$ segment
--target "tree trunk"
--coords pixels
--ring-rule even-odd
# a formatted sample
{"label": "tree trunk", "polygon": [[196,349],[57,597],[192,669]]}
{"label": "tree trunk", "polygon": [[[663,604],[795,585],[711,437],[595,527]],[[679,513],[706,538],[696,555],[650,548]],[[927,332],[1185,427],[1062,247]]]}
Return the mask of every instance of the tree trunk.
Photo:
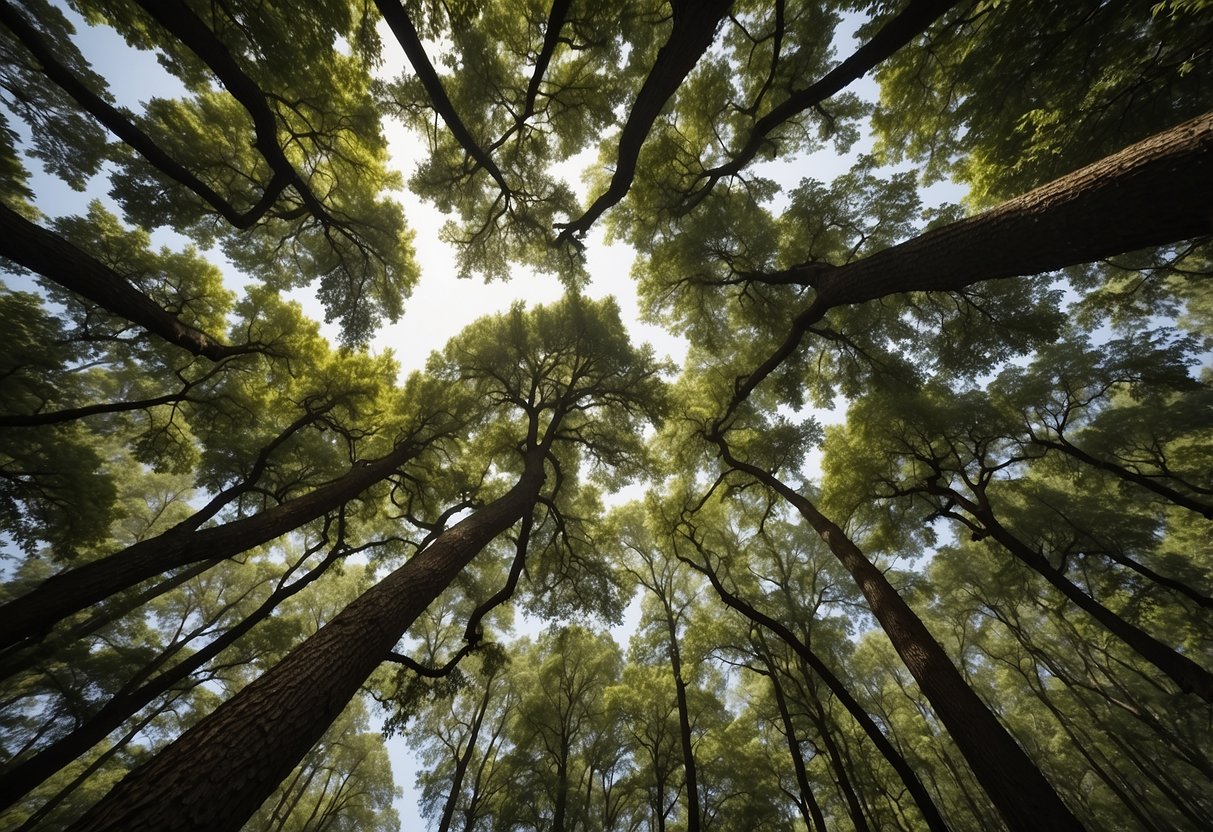
{"label": "tree trunk", "polygon": [[699,570],[706,574],[721,600],[756,624],[766,628],[781,638],[818,677],[822,679],[835,697],[848,711],[899,776],[921,812],[928,828],[934,832],[949,832],[949,828],[929,794],[910,764],[893,745],[868,713],[851,694],[840,678],[800,639],[785,625],[759,611],[750,604],[724,588],[717,575],[710,567]]}
{"label": "tree trunk", "polygon": [[617,151],[612,178],[607,190],[600,194],[582,215],[563,224],[560,236],[561,242],[585,235],[596,220],[607,210],[621,201],[628,192],[635,178],[640,151],[656,120],[704,54],[712,46],[719,23],[729,12],[733,0],[690,0],[673,3],[673,25],[629,111],[617,141]]}
{"label": "tree trunk", "polygon": [[668,629],[670,662],[675,685],[680,731],[680,744],[683,758],[687,797],[687,832],[699,832],[701,825],[701,813],[697,777],[697,769],[694,756],[686,685],[682,675],[682,666],[673,613],[666,598],[662,597],[661,601],[665,609]]}
{"label": "tree trunk", "polygon": [[474,752],[482,722],[490,702],[494,680],[491,676],[486,682],[484,692],[473,720],[466,746],[457,759],[450,792],[444,806],[437,832],[448,832],[465,776]]}
{"label": "tree trunk", "polygon": [[800,745],[782,686],[777,677],[777,671],[771,658],[764,651],[762,658],[767,667],[775,700],[779,711],[793,764],[801,797],[798,805],[806,825],[806,832],[827,832],[824,817],[812,791]]}
{"label": "tree trunk", "polygon": [[1105,471],[1125,481],[1133,483],[1152,492],[1170,502],[1199,514],[1206,519],[1213,520],[1213,504],[1205,503],[1167,486],[1155,478],[1147,476],[1118,464],[1094,456],[1074,445],[1063,436],[1056,441],[1030,434],[1032,443],[1044,448],[1058,451],[1099,470]]}
{"label": "tree trunk", "polygon": [[736,460],[721,437],[716,440],[726,464],[748,474],[785,497],[820,536],[851,575],[863,593],[872,612],[960,750],[979,781],[1013,832],[1038,832],[1083,829],[1037,767],[966,682],[928,629],[877,568],[836,524],[820,513],[810,501],[761,468]]}
{"label": "tree trunk", "polygon": [[993,279],[1039,274],[1131,251],[1205,236],[1213,233],[1213,214],[1209,194],[1213,192],[1213,113],[1207,113],[1149,138],[981,214],[933,230],[849,264],[822,272],[819,265],[803,267],[804,279],[797,281],[797,268],[778,276],[778,282],[802,282],[818,290],[815,299],[794,321],[787,339],[748,377],[738,384],[729,408],[730,412],[797,349],[802,338],[830,309],[900,293],[923,291],[958,291],[974,283]]}
{"label": "tree trunk", "polygon": [[218,832],[238,830],[316,742],[416,618],[491,540],[503,532],[533,507],[543,482],[545,446],[529,450],[523,476],[506,494],[440,534],[432,544],[366,592],[275,666],[127,777],[71,828],[75,832],[90,830],[164,830],[204,830]]}
{"label": "tree trunk", "polygon": [[1154,638],[1107,608],[1071,581],[1042,555],[1031,548],[999,523],[988,508],[964,499],[962,504],[981,524],[995,540],[1016,558],[1043,577],[1069,600],[1090,615],[1113,635],[1172,680],[1182,691],[1195,694],[1207,702],[1213,703],[1213,674],[1185,656]]}
{"label": "tree trunk", "polygon": [[833,729],[827,719],[824,708],[810,679],[806,678],[804,689],[809,693],[811,709],[806,715],[816,728],[835,774],[837,784],[847,806],[850,817],[856,832],[869,832],[869,826],[859,798],[852,784],[839,748],[833,737]]}
{"label": "tree trunk", "polygon": [[230,346],[187,324],[161,307],[110,268],[61,237],[29,221],[7,206],[0,204],[0,254],[85,298],[110,312],[191,353],[217,361],[230,356],[259,351],[258,346]]}
{"label": "tree trunk", "polygon": [[301,496],[244,519],[194,531],[170,530],[111,555],[55,575],[25,595],[0,606],[0,648],[44,636],[60,620],[110,596],[170,570],[197,562],[229,558],[282,535],[339,507],[392,473],[418,452],[417,446],[405,443],[386,456],[374,461],[356,463],[346,474]]}
{"label": "tree trunk", "polygon": [[188,657],[141,686],[131,688],[133,683],[129,683],[94,714],[67,734],[6,773],[0,780],[0,810],[6,808],[83,754],[157,698],[170,690],[213,659],[270,615],[278,605],[318,579],[344,553],[335,547],[325,559],[302,577],[288,585],[278,587],[256,610]]}

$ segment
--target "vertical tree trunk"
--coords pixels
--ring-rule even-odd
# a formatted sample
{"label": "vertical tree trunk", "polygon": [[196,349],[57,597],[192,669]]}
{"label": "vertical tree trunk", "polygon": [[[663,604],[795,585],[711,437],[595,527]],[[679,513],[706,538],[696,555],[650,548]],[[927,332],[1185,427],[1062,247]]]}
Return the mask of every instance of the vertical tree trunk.
{"label": "vertical tree trunk", "polygon": [[859,586],[872,612],[946,728],[990,798],[1013,832],[1055,832],[1083,829],[1038,768],[965,681],[928,629],[877,568],[836,524],[820,513],[810,501],[765,470],[736,459],[722,438],[715,439],[726,464],[755,478],[787,499],[830,548]]}
{"label": "vertical tree trunk", "polygon": [[684,766],[687,797],[687,832],[699,832],[701,825],[701,812],[697,776],[697,768],[694,758],[690,719],[686,685],[682,675],[682,665],[673,613],[666,598],[662,597],[661,601],[666,613],[669,641],[669,654],[675,687],[680,729],[680,743]]}
{"label": "vertical tree trunk", "polygon": [[533,507],[544,479],[544,448],[531,449],[523,476],[506,494],[440,534],[431,545],[366,592],[275,666],[127,777],[71,828],[77,832],[108,830],[129,832],[187,830],[218,832],[238,830],[316,742],[416,618],[491,540],[503,532]]}
{"label": "vertical tree trunk", "polygon": [[824,816],[813,794],[800,745],[782,686],[778,679],[777,672],[771,657],[764,652],[761,657],[766,665],[774,696],[780,715],[792,760],[801,797],[799,807],[806,825],[806,832],[827,832]]}

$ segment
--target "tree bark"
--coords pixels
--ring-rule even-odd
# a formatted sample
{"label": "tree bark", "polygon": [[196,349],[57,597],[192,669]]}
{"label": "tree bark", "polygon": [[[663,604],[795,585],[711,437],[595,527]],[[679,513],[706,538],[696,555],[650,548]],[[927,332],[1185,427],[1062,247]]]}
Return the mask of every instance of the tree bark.
{"label": "tree bark", "polygon": [[196,562],[231,557],[277,537],[340,507],[396,470],[418,452],[417,446],[408,442],[380,459],[356,463],[345,475],[302,496],[243,519],[194,531],[171,530],[108,556],[53,576],[25,595],[0,606],[0,648],[45,635],[58,621],[110,596],[170,570]]}
{"label": "tree bark", "polygon": [[946,728],[976,776],[1012,832],[1046,832],[1083,829],[1081,825],[1028,756],[967,683],[923,623],[880,571],[836,524],[819,512],[812,502],[763,469],[735,459],[722,437],[714,438],[726,464],[753,477],[788,500],[831,549],[859,586],[872,612]]}
{"label": "tree bark", "polygon": [[485,546],[533,507],[544,479],[544,451],[542,447],[529,450],[523,475],[507,493],[439,535],[432,544],[366,592],[278,664],[127,777],[72,827],[73,832],[92,830],[236,832],[316,742],[416,618]]}
{"label": "tree bark", "polygon": [[94,714],[65,735],[6,773],[0,780],[0,811],[6,808],[83,754],[157,698],[170,690],[213,659],[262,621],[269,617],[277,606],[315,581],[345,553],[336,546],[325,559],[296,581],[277,587],[256,610],[197,651],[142,685],[130,682]]}
{"label": "tree bark", "polygon": [[108,267],[58,235],[31,222],[7,206],[0,204],[0,255],[45,277],[116,315],[189,352],[215,361],[260,350],[256,345],[231,346],[181,321]]}
{"label": "tree bark", "polygon": [[686,684],[683,678],[681,658],[673,612],[666,598],[662,596],[661,601],[665,611],[668,633],[670,662],[675,685],[680,731],[680,746],[683,758],[687,798],[687,832],[700,832],[702,815],[699,799],[697,768],[694,757]]}
{"label": "tree bark", "polygon": [[[1130,251],[1213,234],[1213,115],[1213,111],[1176,126],[976,216],[952,223],[841,267],[821,271],[819,265],[803,267],[805,284],[818,290],[814,301],[794,320],[787,338],[751,375],[739,382],[728,413],[796,350],[807,331],[831,309],[895,294],[920,291],[957,291],[980,281],[1044,273]],[[778,277],[784,283],[799,270]]]}

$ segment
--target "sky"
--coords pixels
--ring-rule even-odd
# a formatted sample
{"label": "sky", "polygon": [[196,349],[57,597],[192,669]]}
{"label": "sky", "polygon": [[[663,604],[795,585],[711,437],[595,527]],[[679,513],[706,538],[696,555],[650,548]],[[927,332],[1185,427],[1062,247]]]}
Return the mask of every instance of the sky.
{"label": "sky", "polygon": [[[505,310],[519,300],[531,305],[558,300],[564,289],[556,277],[521,270],[507,283],[458,278],[453,249],[439,239],[444,216],[406,191],[397,194],[413,232],[421,277],[399,321],[383,326],[370,345],[375,352],[391,349],[405,372],[422,367],[430,354],[477,317]],[[121,104],[136,110],[150,97],[177,95],[183,87],[160,67],[152,54],[133,50],[112,30],[87,28],[75,14],[67,12],[79,28],[76,42],[97,71],[110,82],[110,89]],[[585,293],[595,298],[614,295],[634,341],[650,342],[658,353],[680,365],[687,349],[682,340],[640,320],[634,285],[629,275],[635,254],[625,245],[606,245],[601,224],[586,238],[590,282]],[[103,173],[82,193],[73,191],[59,180],[38,171],[35,161],[29,160],[38,207],[50,217],[84,213],[89,199],[100,198],[116,213],[118,208],[106,195],[108,187]],[[871,146],[865,138],[845,157],[828,150],[788,163],[767,164],[761,173],[791,187],[806,175],[825,182],[846,171],[856,156]],[[387,742],[397,782],[406,790],[397,803],[403,829],[422,829],[413,785],[417,763],[399,736]],[[387,133],[393,163],[407,180],[424,150],[421,140],[398,123],[388,122]],[[389,31],[383,26],[384,60],[381,74],[389,79],[408,69],[404,55]],[[166,228],[153,231],[154,244],[180,248],[189,241]],[[316,320],[323,320],[322,309],[306,289],[292,294]],[[639,606],[633,603],[623,626],[612,631],[622,645],[635,627]],[[855,25],[843,25],[837,48],[844,56],[853,49],[849,35]],[[865,79],[853,90],[873,98],[876,85]],[[568,182],[587,204],[587,193],[575,173]],[[525,621],[518,629],[534,634],[541,625]],[[954,191],[939,191],[933,199],[956,198]],[[232,283],[242,282],[229,266],[224,272]],[[837,413],[819,412],[823,420],[837,420]],[[597,164],[597,154],[584,154],[584,160]],[[328,325],[323,331],[335,339],[336,328]],[[222,267],[224,259],[216,253],[211,258]],[[20,131],[20,122],[13,118],[12,125]]]}

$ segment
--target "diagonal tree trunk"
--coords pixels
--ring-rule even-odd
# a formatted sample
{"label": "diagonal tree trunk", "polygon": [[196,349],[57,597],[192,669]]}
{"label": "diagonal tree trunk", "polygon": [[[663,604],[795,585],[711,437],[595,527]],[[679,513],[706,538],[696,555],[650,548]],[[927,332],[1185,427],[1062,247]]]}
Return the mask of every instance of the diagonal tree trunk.
{"label": "diagonal tree trunk", "polygon": [[407,442],[380,459],[358,463],[343,476],[304,495],[249,517],[198,530],[173,529],[103,558],[53,576],[28,593],[0,606],[0,648],[45,635],[58,621],[112,595],[168,571],[197,562],[228,558],[275,538],[342,506],[399,468],[419,452],[417,446]]}
{"label": "diagonal tree trunk", "polygon": [[523,475],[507,493],[439,535],[432,544],[366,592],[278,664],[126,778],[71,828],[75,832],[106,830],[170,832],[176,830],[237,831],[317,741],[416,618],[486,545],[533,508],[544,480],[544,447],[530,449]]}
{"label": "diagonal tree trunk", "polygon": [[231,356],[261,351],[258,345],[231,346],[181,321],[108,267],[58,235],[31,222],[7,206],[0,204],[0,255],[36,272],[118,316],[126,319],[155,335],[190,352],[217,361]]}
{"label": "diagonal tree trunk", "polygon": [[871,611],[960,750],[975,775],[1012,832],[1072,832],[1083,828],[1030,758],[966,682],[938,642],[884,575],[840,528],[816,508],[812,502],[764,469],[736,459],[721,435],[711,437],[718,446],[725,464],[758,480],[785,498],[820,536],[851,575],[866,598]]}
{"label": "diagonal tree trunk", "polygon": [[760,383],[794,353],[808,329],[821,320],[830,309],[900,293],[923,291],[959,291],[974,283],[1001,278],[1039,274],[1151,246],[1158,246],[1213,234],[1213,116],[1212,111],[1142,141],[981,214],[927,232],[912,239],[843,266],[823,269],[820,264],[805,265],[767,278],[780,283],[802,283],[818,290],[815,299],[793,322],[786,340],[738,386],[726,414],[731,413]]}

